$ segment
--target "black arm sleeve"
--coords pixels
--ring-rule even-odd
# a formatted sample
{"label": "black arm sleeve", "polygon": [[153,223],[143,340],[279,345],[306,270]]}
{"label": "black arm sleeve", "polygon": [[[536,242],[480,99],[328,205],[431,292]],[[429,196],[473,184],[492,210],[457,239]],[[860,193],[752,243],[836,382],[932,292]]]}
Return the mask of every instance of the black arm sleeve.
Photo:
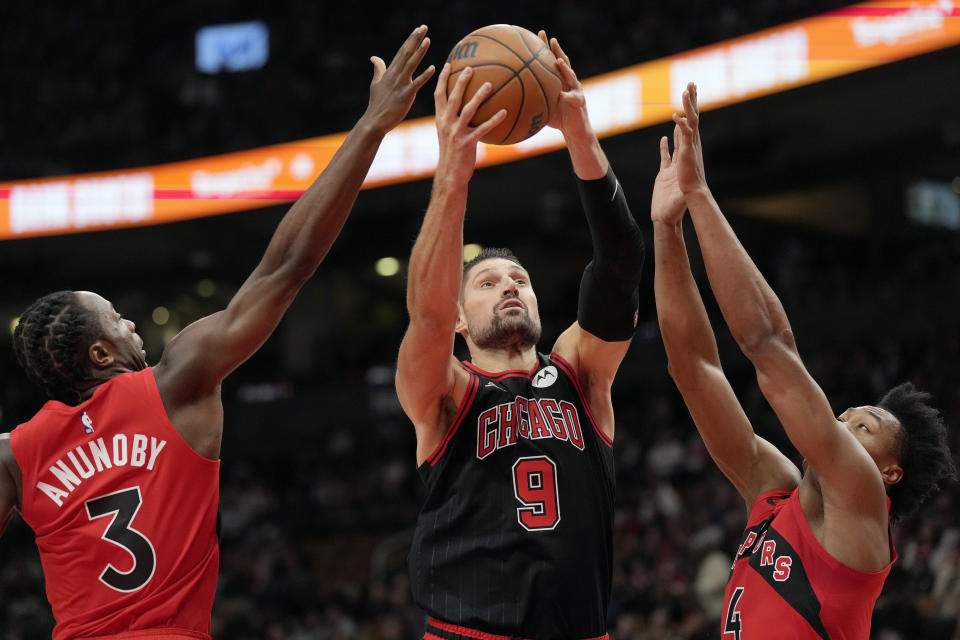
{"label": "black arm sleeve", "polygon": [[644,258],[645,248],[641,231],[631,213],[622,189],[611,168],[604,177],[598,180],[577,180],[581,200],[591,233],[593,248],[593,260],[587,265],[581,281],[578,309],[578,322],[583,329],[605,341],[624,341],[632,338],[636,323],[639,300],[639,286]]}

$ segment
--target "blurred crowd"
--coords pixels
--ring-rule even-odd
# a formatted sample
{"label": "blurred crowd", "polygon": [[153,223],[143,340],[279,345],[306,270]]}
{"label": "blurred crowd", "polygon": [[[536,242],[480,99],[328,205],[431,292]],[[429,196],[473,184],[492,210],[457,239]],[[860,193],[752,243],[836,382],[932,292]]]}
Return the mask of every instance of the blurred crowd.
{"label": "blurred crowd", "polygon": [[[392,388],[391,352],[355,380],[321,387],[232,385],[225,389],[227,424],[223,456],[221,506],[222,559],[213,637],[246,640],[412,639],[421,635],[425,618],[410,601],[405,557],[423,488],[415,471],[413,430],[400,413]],[[618,490],[615,529],[615,568],[609,621],[616,640],[696,640],[717,637],[723,589],[746,516],[745,505],[710,460],[667,373],[651,300],[647,298],[635,341],[615,385]],[[875,241],[854,260],[824,259],[849,241],[816,234],[780,234],[777,242],[754,228],[745,240],[787,305],[806,362],[838,412],[849,406],[877,401],[887,388],[907,379],[932,392],[949,425],[954,451],[960,451],[960,342],[956,329],[960,306],[948,297],[960,287],[960,274],[945,266],[960,261],[960,237],[930,232]],[[894,529],[899,556],[875,611],[873,637],[879,640],[953,639],[960,595],[960,486],[948,486],[914,517]],[[12,522],[0,548],[0,639],[23,640],[45,637],[52,623],[42,592],[42,578],[28,529]],[[741,357],[713,312],[726,370],[758,433],[788,452],[793,451],[757,388],[750,364]],[[563,315],[563,301],[540,296],[544,318]],[[903,324],[902,319],[919,312],[921,320]],[[913,296],[924,302],[918,311]]]}

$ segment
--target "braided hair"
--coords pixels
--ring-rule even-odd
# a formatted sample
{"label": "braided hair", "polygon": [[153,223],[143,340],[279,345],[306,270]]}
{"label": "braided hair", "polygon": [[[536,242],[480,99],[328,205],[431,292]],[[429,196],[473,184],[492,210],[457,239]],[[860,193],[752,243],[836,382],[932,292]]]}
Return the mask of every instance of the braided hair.
{"label": "braided hair", "polygon": [[59,291],[39,298],[24,311],[14,332],[13,345],[17,361],[32,381],[42,388],[49,397],[71,405],[79,404],[82,400],[79,383],[92,380],[83,355],[96,337],[97,322],[91,311],[81,305],[75,293],[71,291]]}

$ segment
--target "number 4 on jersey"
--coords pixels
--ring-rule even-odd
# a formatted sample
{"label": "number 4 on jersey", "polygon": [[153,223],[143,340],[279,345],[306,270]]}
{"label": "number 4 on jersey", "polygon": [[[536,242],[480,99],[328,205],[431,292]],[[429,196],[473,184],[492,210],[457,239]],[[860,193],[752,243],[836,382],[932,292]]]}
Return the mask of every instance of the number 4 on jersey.
{"label": "number 4 on jersey", "polygon": [[741,614],[737,607],[744,591],[744,587],[736,587],[731,597],[726,615],[723,635],[734,634],[734,640],[741,640]]}
{"label": "number 4 on jersey", "polygon": [[109,524],[101,537],[127,551],[133,558],[133,566],[126,572],[119,571],[112,564],[108,564],[99,577],[102,582],[113,589],[123,592],[132,592],[138,590],[147,584],[153,575],[156,563],[155,551],[150,541],[139,532],[133,529],[131,525],[141,505],[142,501],[139,487],[133,487],[91,499],[85,502],[88,518],[92,520],[113,514]]}

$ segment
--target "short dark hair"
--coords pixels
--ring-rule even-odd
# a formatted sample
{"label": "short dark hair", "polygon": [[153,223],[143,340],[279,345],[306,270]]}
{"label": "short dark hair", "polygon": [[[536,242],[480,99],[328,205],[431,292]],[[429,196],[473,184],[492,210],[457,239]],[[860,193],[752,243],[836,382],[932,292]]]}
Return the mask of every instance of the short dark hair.
{"label": "short dark hair", "polygon": [[475,257],[467,262],[463,266],[463,274],[462,278],[461,289],[466,282],[470,270],[476,265],[484,260],[502,258],[514,262],[519,266],[523,267],[522,263],[510,249],[494,247],[485,247]]}
{"label": "short dark hair", "polygon": [[896,521],[909,516],[947,480],[957,479],[957,470],[948,444],[946,427],[939,410],[930,405],[931,395],[916,389],[912,383],[907,382],[889,390],[877,405],[893,414],[900,423],[898,438],[900,447],[900,464],[903,469],[903,476],[900,482],[891,486],[888,493],[891,501],[891,520]]}
{"label": "short dark hair", "polygon": [[87,348],[97,337],[97,323],[92,312],[80,304],[77,295],[72,291],[58,291],[39,298],[22,313],[13,335],[13,345],[17,361],[32,381],[42,388],[49,397],[73,405],[79,404],[82,398],[77,384],[90,379],[89,369],[83,356]]}

